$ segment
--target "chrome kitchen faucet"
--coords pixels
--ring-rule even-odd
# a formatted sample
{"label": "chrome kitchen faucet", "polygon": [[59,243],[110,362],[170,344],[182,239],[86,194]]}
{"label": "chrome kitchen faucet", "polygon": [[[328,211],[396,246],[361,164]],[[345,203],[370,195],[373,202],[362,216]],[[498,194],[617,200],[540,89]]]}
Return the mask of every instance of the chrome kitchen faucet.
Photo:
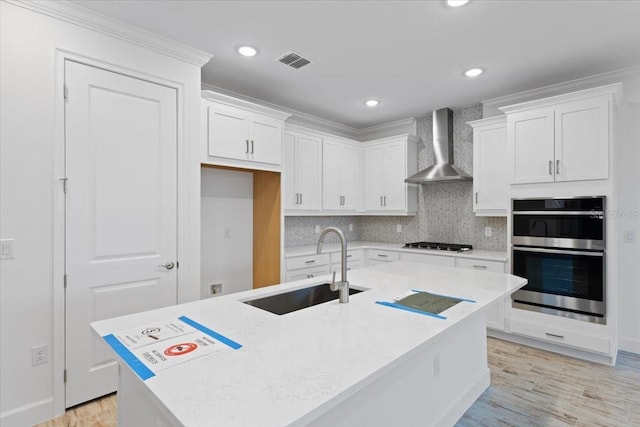
{"label": "chrome kitchen faucet", "polygon": [[322,248],[325,236],[330,232],[333,232],[337,234],[341,242],[341,282],[335,282],[335,270],[333,273],[333,278],[329,288],[333,291],[339,290],[339,303],[349,303],[349,284],[347,280],[347,265],[346,261],[347,249],[347,244],[346,239],[342,231],[335,227],[326,227],[319,236],[319,240],[317,246],[317,254],[321,253]]}

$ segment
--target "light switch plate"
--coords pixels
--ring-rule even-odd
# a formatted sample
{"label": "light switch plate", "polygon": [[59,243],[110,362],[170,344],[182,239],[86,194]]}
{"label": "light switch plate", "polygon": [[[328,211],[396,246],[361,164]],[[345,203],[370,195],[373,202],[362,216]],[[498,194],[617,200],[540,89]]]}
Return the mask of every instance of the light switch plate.
{"label": "light switch plate", "polygon": [[0,242],[0,259],[13,259],[15,251],[15,239],[2,239]]}
{"label": "light switch plate", "polygon": [[488,226],[486,226],[484,230],[485,234],[485,237],[491,237],[492,235],[492,227]]}
{"label": "light switch plate", "polygon": [[625,231],[624,234],[624,242],[627,243],[634,243],[636,242],[636,238],[635,233],[634,231]]}
{"label": "light switch plate", "polygon": [[396,228],[396,232],[399,233],[403,232],[402,231],[402,226],[401,224],[397,224]]}

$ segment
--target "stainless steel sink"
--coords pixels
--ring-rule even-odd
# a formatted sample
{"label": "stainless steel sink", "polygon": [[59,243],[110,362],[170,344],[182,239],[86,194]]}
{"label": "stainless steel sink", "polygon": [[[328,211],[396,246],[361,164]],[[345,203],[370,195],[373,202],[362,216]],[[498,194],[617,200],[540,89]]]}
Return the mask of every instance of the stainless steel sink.
{"label": "stainless steel sink", "polygon": [[[339,291],[330,291],[330,283],[324,283],[318,285],[251,300],[243,302],[278,315],[281,315],[337,299],[339,295]],[[362,290],[349,288],[349,294],[351,295],[362,292]]]}

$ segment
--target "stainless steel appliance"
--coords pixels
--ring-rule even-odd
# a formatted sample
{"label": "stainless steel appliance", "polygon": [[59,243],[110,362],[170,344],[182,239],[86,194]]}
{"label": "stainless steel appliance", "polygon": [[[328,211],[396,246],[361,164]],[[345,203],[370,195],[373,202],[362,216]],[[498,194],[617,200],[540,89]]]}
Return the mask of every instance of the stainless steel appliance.
{"label": "stainless steel appliance", "polygon": [[606,324],[606,239],[605,196],[600,196],[586,197],[519,199],[512,199],[512,274],[527,278],[528,284],[512,295],[513,307],[553,314],[601,324]]}
{"label": "stainless steel appliance", "polygon": [[472,245],[458,244],[445,243],[429,242],[414,242],[405,244],[404,248],[421,249],[439,250],[457,252],[464,252],[472,250]]}

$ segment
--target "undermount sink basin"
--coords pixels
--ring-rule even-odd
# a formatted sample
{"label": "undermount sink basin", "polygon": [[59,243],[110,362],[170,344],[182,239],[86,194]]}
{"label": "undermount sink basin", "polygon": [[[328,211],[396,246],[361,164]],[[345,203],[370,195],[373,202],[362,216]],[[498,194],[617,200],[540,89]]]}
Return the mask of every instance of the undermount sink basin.
{"label": "undermount sink basin", "polygon": [[[329,282],[318,285],[251,300],[243,302],[278,315],[281,315],[337,299],[340,296],[338,291],[331,291]],[[349,294],[351,295],[362,292],[362,290],[349,287]]]}

